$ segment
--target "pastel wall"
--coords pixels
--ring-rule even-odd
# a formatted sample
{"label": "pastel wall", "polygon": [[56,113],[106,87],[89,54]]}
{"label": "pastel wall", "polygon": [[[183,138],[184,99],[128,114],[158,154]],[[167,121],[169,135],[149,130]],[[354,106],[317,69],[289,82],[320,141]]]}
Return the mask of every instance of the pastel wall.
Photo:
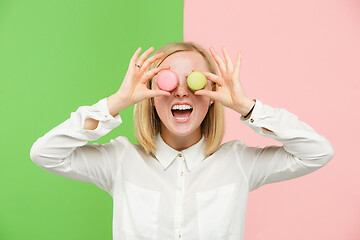
{"label": "pastel wall", "polygon": [[[249,195],[245,231],[245,240],[277,240],[281,239],[302,240],[324,239],[331,240],[353,240],[360,239],[359,221],[360,211],[360,181],[359,172],[360,164],[358,155],[360,126],[359,122],[360,38],[360,1],[324,0],[304,0],[300,1],[272,0],[245,1],[241,0],[210,1],[204,0],[184,0],[184,41],[195,41],[207,48],[213,45],[220,55],[221,46],[225,44],[234,62],[237,50],[242,50],[241,80],[246,93],[251,98],[256,98],[273,107],[283,108],[297,115],[299,119],[307,123],[332,143],[335,155],[331,162],[323,168],[306,176],[282,182],[263,186]],[[239,119],[240,115],[227,108],[226,114],[227,126],[225,141],[239,139],[251,146],[282,145],[280,142],[257,135],[247,126],[242,124]]]}
{"label": "pastel wall", "polygon": [[[0,33],[1,133],[0,216],[0,240],[37,239],[58,240],[99,240],[112,239],[112,197],[92,184],[67,179],[42,170],[31,161],[29,154],[31,146],[38,138],[70,117],[70,113],[74,111],[80,106],[93,104],[117,91],[125,74],[131,57],[140,45],[144,50],[152,46],[158,48],[168,42],[182,41],[183,17],[183,1],[150,1],[146,0],[130,1],[65,0],[59,1],[34,0],[30,1],[0,1]],[[102,144],[121,135],[126,136],[134,142],[134,135],[132,118],[133,106],[122,111],[123,124],[97,141]]]}
{"label": "pastel wall", "polygon": [[[36,0],[32,1],[0,1],[0,77],[2,85],[0,97],[2,110],[1,127],[3,158],[0,179],[0,239],[111,239],[112,211],[112,197],[93,185],[63,178],[46,172],[32,163],[29,157],[29,150],[35,140],[57,125],[66,120],[79,106],[91,104],[117,90],[126,71],[129,59],[139,45],[144,49],[151,46],[158,47],[170,41],[195,41],[206,47],[214,46],[219,53],[221,45],[225,45],[234,60],[238,49],[243,53],[241,76],[244,89],[249,97],[256,98],[271,106],[284,108],[293,113],[331,141],[335,151],[335,158],[322,169],[300,178],[264,186],[250,194],[245,229],[245,239],[252,240],[306,239],[355,240],[360,238],[359,221],[360,178],[357,170],[360,166],[356,150],[359,144],[359,101],[356,97],[359,93],[360,67],[360,5],[358,1],[327,0],[309,1],[262,0],[254,1],[235,0],[217,1],[194,0],[176,1],[114,1],[56,1]],[[281,145],[281,143],[257,135],[239,121],[239,114],[227,109],[227,131],[224,141],[239,139],[251,146]],[[123,124],[96,142],[104,143],[120,135],[126,136],[134,143],[132,116],[133,107],[122,111]]]}

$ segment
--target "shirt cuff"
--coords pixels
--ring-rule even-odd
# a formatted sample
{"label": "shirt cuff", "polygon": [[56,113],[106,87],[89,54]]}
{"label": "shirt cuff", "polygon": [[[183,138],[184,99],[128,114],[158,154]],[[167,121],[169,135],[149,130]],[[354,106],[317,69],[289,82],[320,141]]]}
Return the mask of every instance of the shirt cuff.
{"label": "shirt cuff", "polygon": [[[109,112],[108,106],[107,103],[107,96],[91,106],[83,106],[79,108],[80,112],[81,112],[82,118],[81,128],[83,132],[93,136],[93,138],[97,138],[105,135],[113,129],[119,126],[122,122],[122,120],[119,113],[118,113],[113,117]],[[92,130],[88,130],[84,129],[84,125],[87,118],[91,118],[99,121],[99,123],[96,129]]]}
{"label": "shirt cuff", "polygon": [[[256,102],[252,112],[249,118],[245,120],[244,116],[241,116],[240,119],[242,122],[252,128],[257,134],[271,138],[276,139],[276,135],[277,134],[272,131],[271,131],[273,127],[271,124],[267,124],[266,119],[268,117],[273,117],[272,107],[268,106],[264,104],[258,99],[253,99],[257,101]],[[270,128],[270,131],[265,130]],[[267,128],[265,129],[262,128]]]}
{"label": "shirt cuff", "polygon": [[261,111],[262,107],[263,104],[257,99],[253,99],[255,100],[255,104],[251,114],[249,118],[247,119],[244,118],[244,115],[241,115],[240,120],[246,124],[249,125],[254,125],[255,120],[257,120],[258,116],[257,116],[259,111]]}

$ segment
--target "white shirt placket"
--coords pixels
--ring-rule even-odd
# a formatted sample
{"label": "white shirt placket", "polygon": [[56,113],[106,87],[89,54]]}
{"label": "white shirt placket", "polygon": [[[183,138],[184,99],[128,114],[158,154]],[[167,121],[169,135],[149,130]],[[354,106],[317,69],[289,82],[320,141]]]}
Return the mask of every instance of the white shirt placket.
{"label": "white shirt placket", "polygon": [[184,158],[182,153],[179,153],[177,157],[180,161],[178,161],[177,168],[177,172],[176,193],[175,214],[174,220],[175,228],[175,239],[182,239],[181,232],[182,228],[181,230],[183,219],[183,204],[184,196],[185,176],[184,170],[185,166],[185,163]]}

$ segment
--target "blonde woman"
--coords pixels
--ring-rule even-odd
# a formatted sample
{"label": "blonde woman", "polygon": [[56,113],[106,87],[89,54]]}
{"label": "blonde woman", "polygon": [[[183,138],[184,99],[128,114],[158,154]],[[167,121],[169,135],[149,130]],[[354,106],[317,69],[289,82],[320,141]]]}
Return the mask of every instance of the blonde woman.
{"label": "blonde woman", "polygon": [[[154,50],[153,46],[140,55],[141,48],[137,49],[130,61],[127,73],[118,91],[90,106],[80,106],[67,120],[38,139],[31,148],[30,157],[37,165],[49,172],[75,180],[93,183],[109,193],[113,198],[113,240],[136,239],[195,239],[202,240],[243,239],[246,208],[248,193],[265,184],[288,180],[308,174],[326,165],[335,156],[330,142],[305,123],[299,120],[297,116],[281,108],[273,108],[257,99],[250,99],[246,95],[240,81],[240,66],[241,56],[239,51],[234,65],[224,46],[222,50],[224,61],[212,47],[209,52],[195,42],[172,42],[158,49],[153,56],[148,57]],[[224,132],[224,106],[241,114],[239,121],[249,126],[259,135],[280,141],[284,146],[250,147],[238,139],[221,144]],[[122,123],[120,115],[121,111],[134,104],[134,118],[136,137],[140,144],[132,144],[126,137],[120,136],[106,144],[88,143],[105,135]],[[156,83],[157,74],[164,69],[170,69],[175,72],[179,80],[178,86],[170,92],[160,90]],[[200,71],[207,77],[207,88],[192,92],[186,84],[187,76],[193,71]]]}

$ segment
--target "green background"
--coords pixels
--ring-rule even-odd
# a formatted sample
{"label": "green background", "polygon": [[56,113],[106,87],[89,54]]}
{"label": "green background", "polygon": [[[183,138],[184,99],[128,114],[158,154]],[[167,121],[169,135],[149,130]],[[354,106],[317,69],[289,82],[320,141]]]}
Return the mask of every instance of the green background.
{"label": "green background", "polygon": [[[0,0],[0,52],[1,106],[2,110],[1,127],[1,139],[2,153],[0,181],[1,186],[0,199],[0,239],[68,239],[112,239],[112,199],[109,194],[92,184],[72,180],[49,173],[35,165],[30,158],[30,149],[37,139],[70,117],[70,113],[76,111],[79,106],[91,105],[117,91],[126,72],[131,57],[138,47],[142,47],[142,53],[152,45],[157,49],[168,42],[183,41],[183,1],[155,1],[143,0],[131,1],[87,0],[79,1],[61,0],[6,1]],[[131,142],[135,143],[133,124],[133,105],[120,113],[124,123],[96,142],[105,143],[119,136],[126,136]]]}

